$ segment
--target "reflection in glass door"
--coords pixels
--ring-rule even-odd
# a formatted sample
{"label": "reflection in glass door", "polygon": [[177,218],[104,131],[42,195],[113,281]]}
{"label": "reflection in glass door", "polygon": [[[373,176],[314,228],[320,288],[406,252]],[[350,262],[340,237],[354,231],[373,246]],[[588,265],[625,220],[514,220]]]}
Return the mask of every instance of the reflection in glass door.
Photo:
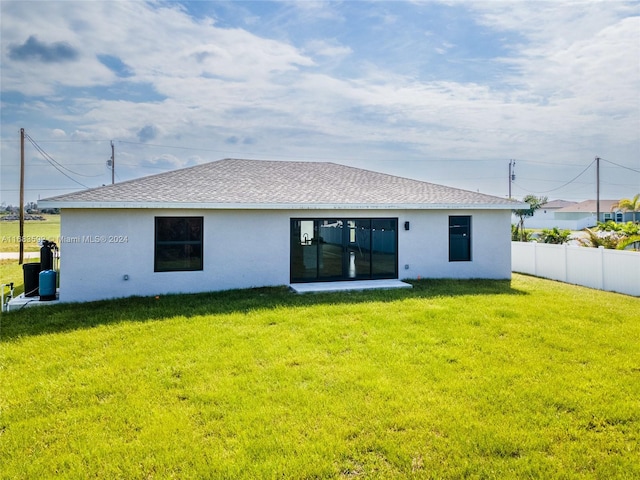
{"label": "reflection in glass door", "polygon": [[372,278],[397,278],[397,219],[371,219],[371,252]]}
{"label": "reflection in glass door", "polygon": [[384,278],[397,278],[397,219],[291,219],[291,282],[297,282]]}
{"label": "reflection in glass door", "polygon": [[343,275],[343,243],[344,221],[336,219],[325,219],[321,220],[317,220],[319,236],[318,239],[318,254],[323,260],[318,270],[318,280],[324,280],[341,279]]}
{"label": "reflection in glass door", "polygon": [[347,248],[347,255],[346,276],[350,279],[367,279],[371,278],[371,219],[355,219],[353,220],[347,220],[348,229]]}

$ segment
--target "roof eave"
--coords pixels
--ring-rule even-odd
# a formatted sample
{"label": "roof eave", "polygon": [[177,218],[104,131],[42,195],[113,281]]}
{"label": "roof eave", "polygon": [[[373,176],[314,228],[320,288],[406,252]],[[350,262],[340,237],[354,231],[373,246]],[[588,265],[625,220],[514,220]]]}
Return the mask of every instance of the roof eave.
{"label": "roof eave", "polygon": [[378,210],[508,210],[528,208],[530,204],[517,202],[495,203],[413,203],[355,204],[306,203],[236,203],[168,202],[136,202],[132,201],[122,202],[109,201],[97,202],[42,200],[38,202],[39,208],[81,209],[173,209],[224,210],[345,210],[352,209],[357,210],[361,209]]}

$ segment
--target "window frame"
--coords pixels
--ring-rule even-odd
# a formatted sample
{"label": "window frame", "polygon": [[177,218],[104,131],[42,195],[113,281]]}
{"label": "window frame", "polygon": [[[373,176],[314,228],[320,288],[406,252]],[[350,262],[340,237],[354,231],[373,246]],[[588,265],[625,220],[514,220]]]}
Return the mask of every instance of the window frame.
{"label": "window frame", "polygon": [[[166,272],[193,271],[202,271],[204,266],[204,216],[156,216],[154,219],[154,271],[159,273]],[[199,239],[195,240],[187,238],[180,240],[159,240],[159,222],[169,220],[185,221],[188,222],[199,221]],[[198,256],[188,257],[190,263],[180,267],[166,267],[162,266],[162,262],[159,258],[159,253],[163,248],[169,246],[199,246],[199,261],[195,265],[191,265],[193,257],[197,260]]]}
{"label": "window frame", "polygon": [[[449,262],[472,262],[472,215],[450,215],[448,218],[448,225],[449,229],[448,233],[449,255]],[[457,251],[456,247],[453,243],[460,239],[455,237],[452,232],[452,228],[462,228],[466,227],[467,232],[462,234],[462,238],[466,236],[466,247],[462,252],[466,251],[466,255],[460,255],[461,252]],[[463,219],[467,219],[466,225],[452,223],[457,219]]]}
{"label": "window frame", "polygon": [[[388,217],[329,216],[325,217],[290,217],[290,283],[346,281],[370,280],[379,279],[398,279],[398,235],[399,221],[398,217]],[[341,250],[341,271],[339,275],[329,275],[322,268],[323,259],[322,248],[325,242],[322,238],[321,227],[328,222],[333,223],[338,222],[342,224],[338,248]],[[391,222],[389,231],[393,231],[393,259],[392,264],[393,270],[381,268],[385,263],[382,256],[386,253],[375,249],[378,240],[376,236],[377,226],[382,222]],[[349,271],[350,258],[348,250],[358,248],[359,253],[367,256],[367,261],[363,264],[368,265],[368,272],[363,274],[359,272],[352,277]],[[360,226],[368,224],[369,243],[363,251],[359,248],[355,231],[358,227],[357,222],[363,222]],[[313,227],[312,231],[307,224],[304,234],[298,223],[303,222],[311,223]],[[313,236],[301,238],[306,232],[313,232]],[[302,249],[309,249],[310,256]],[[317,263],[315,267],[311,266],[313,262]],[[299,268],[301,264],[308,268]],[[385,232],[385,227],[380,230]]]}

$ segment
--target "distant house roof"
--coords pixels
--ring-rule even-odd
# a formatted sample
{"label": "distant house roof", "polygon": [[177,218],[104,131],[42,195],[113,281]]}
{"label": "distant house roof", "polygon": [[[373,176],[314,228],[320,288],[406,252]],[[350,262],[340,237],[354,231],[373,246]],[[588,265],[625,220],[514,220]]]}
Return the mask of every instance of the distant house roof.
{"label": "distant house roof", "polygon": [[497,197],[327,162],[302,162],[225,159],[178,170],[41,200],[40,205],[52,208],[224,208],[228,209],[329,208],[432,208],[506,209],[525,208],[526,204]]}
{"label": "distant house roof", "polygon": [[559,209],[573,205],[575,205],[577,202],[561,200],[559,199],[557,200],[549,201],[542,206],[543,209]]}
{"label": "distant house roof", "polygon": [[[596,200],[585,200],[585,201],[573,204],[560,209],[555,211],[558,213],[586,213],[595,214],[597,211],[597,204]],[[610,212],[613,206],[618,203],[618,200],[600,200],[600,212]]]}

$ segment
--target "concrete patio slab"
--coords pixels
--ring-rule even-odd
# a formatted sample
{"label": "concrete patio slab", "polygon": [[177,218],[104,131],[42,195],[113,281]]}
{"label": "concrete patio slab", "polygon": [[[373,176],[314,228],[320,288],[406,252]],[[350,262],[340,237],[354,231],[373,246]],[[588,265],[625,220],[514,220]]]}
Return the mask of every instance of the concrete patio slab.
{"label": "concrete patio slab", "polygon": [[56,299],[48,301],[40,300],[39,296],[26,297],[22,294],[9,300],[6,306],[7,311],[16,311],[26,307],[50,305],[55,305],[60,303],[59,298],[59,291],[57,288],[56,293]]}
{"label": "concrete patio slab", "polygon": [[412,285],[396,279],[385,279],[381,280],[344,281],[332,282],[323,282],[301,283],[290,284],[290,288],[297,293],[312,293],[329,292],[352,291],[357,291],[375,289],[385,289],[408,288],[412,288]]}

